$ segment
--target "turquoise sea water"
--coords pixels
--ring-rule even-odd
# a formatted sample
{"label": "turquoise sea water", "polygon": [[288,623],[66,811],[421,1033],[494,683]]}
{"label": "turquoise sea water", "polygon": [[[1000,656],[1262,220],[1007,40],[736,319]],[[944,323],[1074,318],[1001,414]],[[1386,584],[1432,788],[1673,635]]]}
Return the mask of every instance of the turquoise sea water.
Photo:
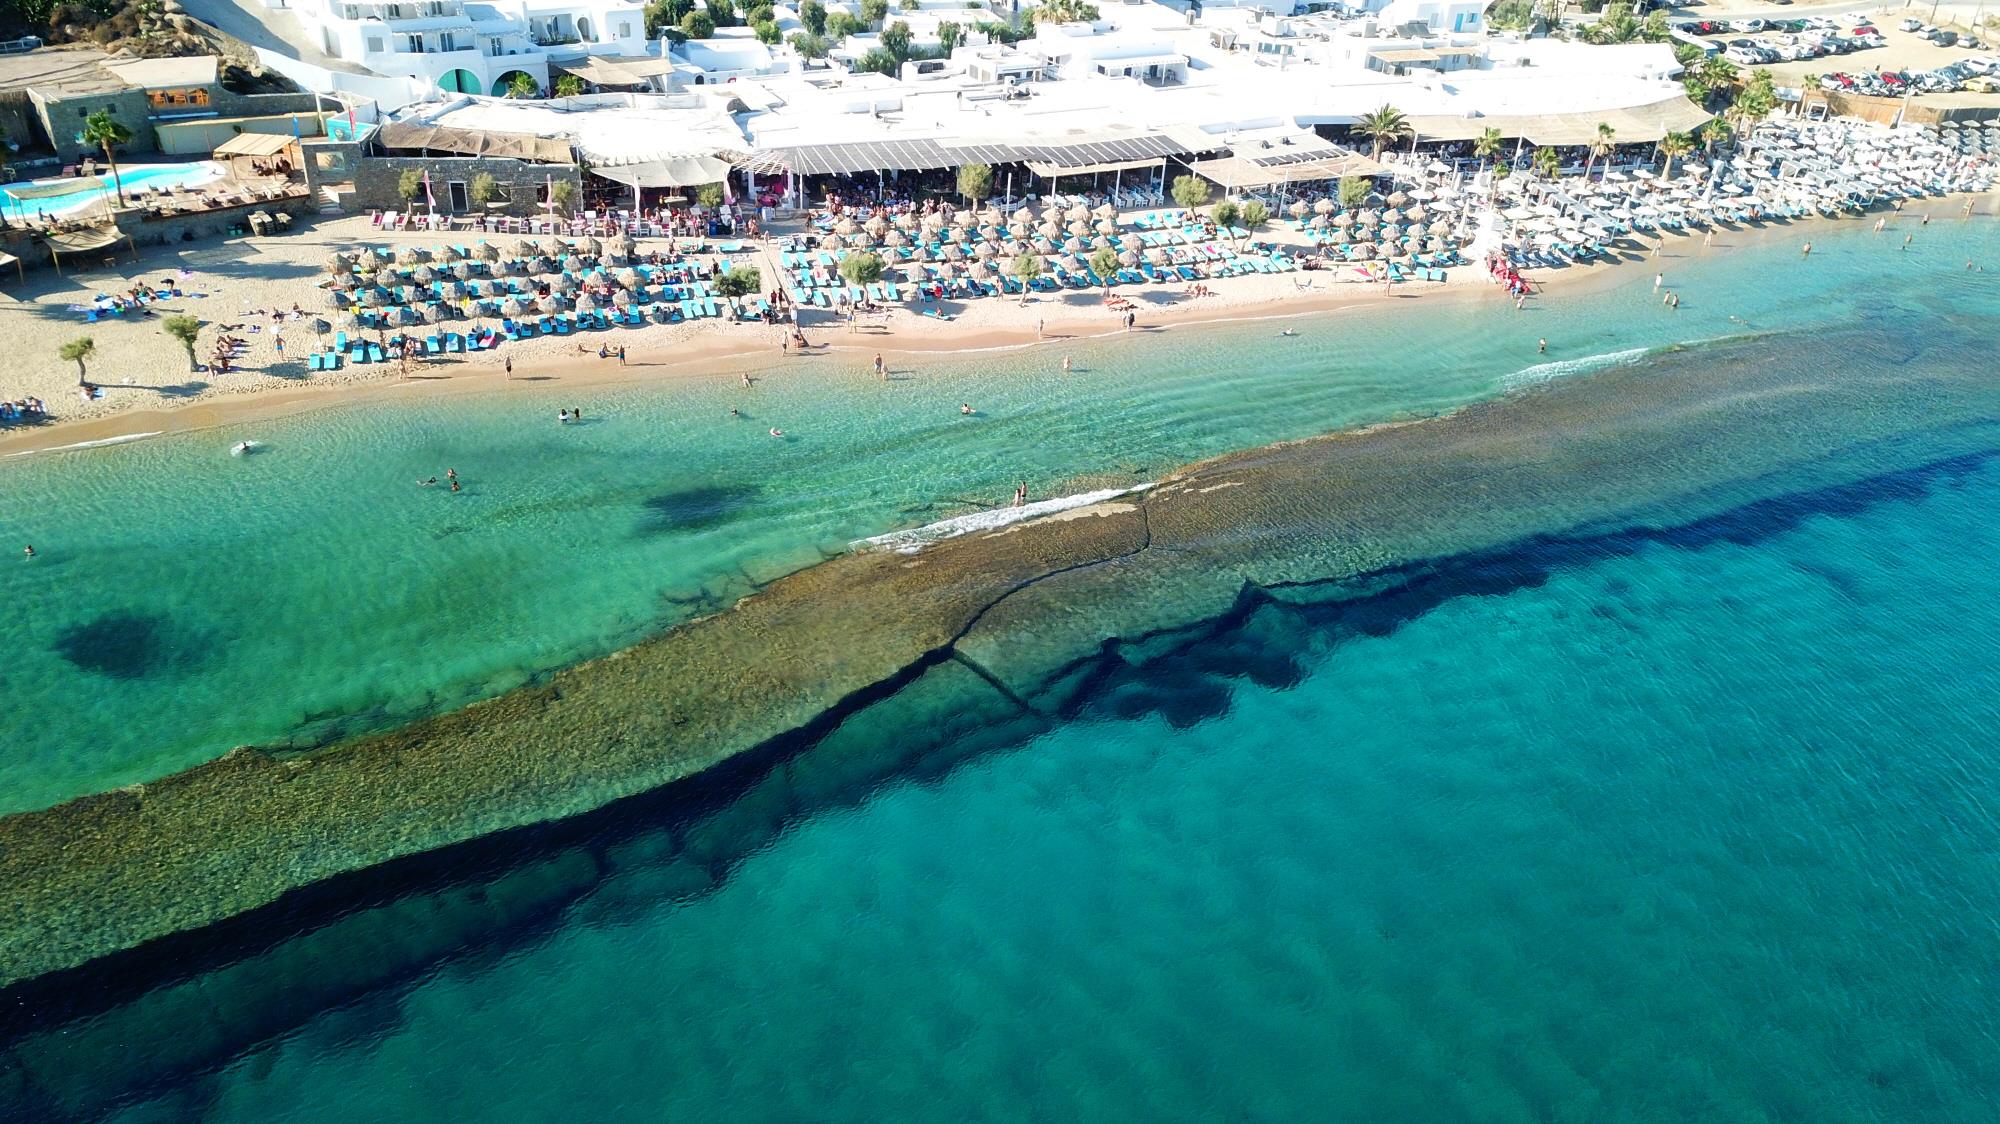
{"label": "turquoise sea water", "polygon": [[[13,184],[14,188],[56,186],[74,188],[59,195],[19,198],[0,188],[0,215],[10,219],[30,219],[37,216],[58,217],[81,211],[112,196],[115,185],[107,169],[98,180],[88,182],[60,179],[35,181],[31,184]],[[221,165],[213,161],[197,161],[189,163],[145,164],[120,167],[117,187],[129,195],[150,189],[201,185],[220,178],[225,173]]]}
{"label": "turquoise sea water", "polygon": [[280,912],[238,953],[208,961],[169,954],[159,982],[98,1006],[92,989],[65,988],[86,1014],[1,1039],[0,1097],[19,1117],[171,1121],[673,1119],[736,1120],[1979,1121],[2000,1116],[2000,1051],[1992,1048],[1994,917],[2000,914],[2000,771],[1991,756],[2000,692],[2000,423],[1979,452],[1942,459],[1901,447],[1857,483],[1797,487],[1688,522],[1671,510],[1436,566],[1361,599],[1258,607],[1135,663],[1107,662],[1088,694],[1054,721],[994,718],[993,695],[949,663],[769,772],[741,771],[699,812],[638,802],[574,838],[533,841],[413,877],[403,890],[359,889],[331,921]]}
{"label": "turquoise sea water", "polygon": [[[1611,292],[1512,306],[1399,300],[1302,323],[1299,338],[1279,341],[1272,323],[1076,345],[1077,374],[1059,374],[1059,346],[922,364],[885,383],[866,376],[864,355],[775,368],[749,392],[729,380],[589,392],[518,385],[495,397],[423,397],[0,463],[0,543],[36,545],[34,562],[0,565],[0,744],[9,783],[0,789],[2,813],[179,771],[244,743],[309,742],[459,705],[710,609],[860,537],[1006,501],[1020,478],[1039,496],[1149,478],[1181,463],[1245,446],[1457,407],[1539,379],[1577,375],[1678,343],[1868,320],[1892,329],[1993,304],[1992,275],[1963,271],[1965,259],[1994,260],[1993,223],[1935,222],[1906,253],[1862,227],[1816,239],[1809,261],[1783,243],[1755,251],[1660,259],[1683,308],[1666,312],[1643,272]],[[462,496],[413,484],[450,466],[467,482]],[[563,429],[553,419],[560,406],[584,405],[590,423]],[[255,456],[225,455],[244,436],[266,443]]]}

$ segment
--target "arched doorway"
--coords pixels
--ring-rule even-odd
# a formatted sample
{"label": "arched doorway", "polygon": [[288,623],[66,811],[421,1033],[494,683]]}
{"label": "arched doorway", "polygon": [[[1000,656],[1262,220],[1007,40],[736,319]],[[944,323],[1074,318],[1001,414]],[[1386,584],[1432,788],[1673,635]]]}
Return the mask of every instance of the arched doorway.
{"label": "arched doorway", "polygon": [[526,77],[531,81],[535,81],[538,90],[541,83],[525,71],[515,70],[510,70],[498,76],[493,85],[491,91],[492,96],[505,97],[509,95],[510,89],[517,77]]}
{"label": "arched doorway", "polygon": [[482,84],[475,74],[463,69],[453,69],[442,75],[439,80],[439,87],[447,92],[478,94]]}
{"label": "arched doorway", "polygon": [[590,23],[587,17],[578,16],[575,22],[580,41],[589,42],[593,39]]}

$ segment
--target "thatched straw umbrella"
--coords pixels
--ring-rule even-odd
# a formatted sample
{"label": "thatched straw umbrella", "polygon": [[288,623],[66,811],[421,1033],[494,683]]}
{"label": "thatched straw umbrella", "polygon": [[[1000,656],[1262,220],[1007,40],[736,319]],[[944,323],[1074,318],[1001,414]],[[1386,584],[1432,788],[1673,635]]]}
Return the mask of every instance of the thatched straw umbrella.
{"label": "thatched straw umbrella", "polygon": [[1036,231],[1042,238],[1053,240],[1060,238],[1062,234],[1062,227],[1054,221],[1046,221],[1036,226]]}
{"label": "thatched straw umbrella", "polygon": [[594,312],[598,310],[598,301],[590,292],[584,292],[577,296],[574,303],[574,307],[577,312],[584,313]]}
{"label": "thatched straw umbrella", "polygon": [[1057,223],[1063,221],[1063,209],[1052,203],[1045,207],[1040,216],[1044,223]]}
{"label": "thatched straw umbrella", "polygon": [[633,298],[630,292],[622,289],[615,292],[611,298],[614,306],[620,309],[626,309],[632,304]]}
{"label": "thatched straw umbrella", "polygon": [[1115,248],[1111,238],[1101,235],[1091,239],[1089,244],[1093,250]]}
{"label": "thatched straw umbrella", "polygon": [[962,246],[970,244],[973,239],[972,231],[965,227],[958,227],[951,231],[950,236],[954,243]]}
{"label": "thatched straw umbrella", "polygon": [[1406,218],[1418,222],[1424,221],[1429,218],[1429,213],[1423,205],[1420,203],[1411,207],[1405,212]]}
{"label": "thatched straw umbrella", "polygon": [[465,282],[455,279],[446,283],[444,291],[447,296],[453,299],[459,299],[465,297],[468,292]]}
{"label": "thatched straw umbrella", "polygon": [[1379,247],[1372,243],[1362,243],[1357,245],[1353,252],[1354,257],[1361,260],[1369,260],[1376,256]]}
{"label": "thatched straw umbrella", "polygon": [[577,248],[583,253],[592,257],[600,257],[604,251],[603,243],[597,238],[593,236],[584,238]]}
{"label": "thatched straw umbrella", "polygon": [[339,290],[328,291],[326,298],[328,306],[337,311],[351,303],[347,293]]}
{"label": "thatched straw umbrella", "polygon": [[436,280],[436,272],[430,265],[419,265],[412,271],[412,282],[421,285],[427,285]]}
{"label": "thatched straw umbrella", "polygon": [[1118,233],[1118,228],[1116,224],[1108,220],[1099,220],[1094,227],[1097,233],[1108,238],[1114,236]]}
{"label": "thatched straw umbrella", "polygon": [[1148,247],[1144,252],[1146,259],[1155,264],[1167,264],[1170,260],[1170,256],[1167,250],[1162,247]]}
{"label": "thatched straw umbrella", "polygon": [[372,287],[363,291],[363,300],[370,308],[380,308],[388,303],[389,294],[381,287]]}
{"label": "thatched straw umbrella", "polygon": [[1069,208],[1065,213],[1065,218],[1071,222],[1087,222],[1091,216],[1089,208],[1079,203]]}
{"label": "thatched straw umbrella", "polygon": [[363,272],[376,272],[389,263],[380,252],[371,247],[363,251],[356,263],[358,269]]}
{"label": "thatched straw umbrella", "polygon": [[908,246],[910,242],[909,236],[901,229],[892,229],[884,236],[884,245],[897,248]]}
{"label": "thatched straw umbrella", "polygon": [[428,252],[418,246],[408,246],[399,251],[397,255],[397,263],[406,266],[413,266],[430,260]]}
{"label": "thatched straw umbrella", "polygon": [[1447,239],[1440,237],[1434,237],[1428,240],[1427,246],[1427,250],[1432,253],[1441,253],[1450,248]]}
{"label": "thatched straw umbrella", "polygon": [[501,303],[500,310],[504,316],[515,317],[525,314],[527,307],[518,297],[511,296]]}
{"label": "thatched straw umbrella", "polygon": [[1357,214],[1357,219],[1360,224],[1366,226],[1374,225],[1380,222],[1382,217],[1379,211],[1372,209],[1363,209]]}
{"label": "thatched straw umbrella", "polygon": [[893,223],[898,229],[907,233],[915,232],[921,225],[918,216],[913,213],[905,212],[899,214],[894,218]]}
{"label": "thatched straw umbrella", "polygon": [[480,242],[475,249],[475,253],[480,260],[489,263],[497,262],[501,256],[501,251],[496,244]]}
{"label": "thatched straw umbrella", "polygon": [[1453,224],[1445,219],[1439,219],[1430,223],[1427,229],[1428,233],[1434,236],[1442,237],[1450,234],[1453,228]]}
{"label": "thatched straw umbrella", "polygon": [[965,259],[965,251],[956,243],[947,243],[943,249],[943,257],[948,261],[958,262]]}
{"label": "thatched straw umbrella", "polygon": [[880,240],[890,228],[890,223],[880,215],[872,216],[862,227],[875,239]]}
{"label": "thatched straw umbrella", "polygon": [[550,237],[543,245],[543,254],[551,258],[560,258],[572,252],[571,245],[561,238]]}
{"label": "thatched straw umbrella", "polygon": [[635,290],[643,286],[643,279],[637,270],[628,266],[617,270],[614,276],[616,282],[623,290]]}
{"label": "thatched straw umbrella", "polygon": [[1325,215],[1330,214],[1336,210],[1336,205],[1332,200],[1325,198],[1321,198],[1313,204],[1313,210],[1316,214]]}
{"label": "thatched straw umbrella", "polygon": [[1302,218],[1313,209],[1304,200],[1295,200],[1288,208],[1290,214],[1296,219]]}
{"label": "thatched straw umbrella", "polygon": [[1355,236],[1352,230],[1348,228],[1341,228],[1336,231],[1334,237],[1337,243],[1344,244],[1351,244],[1355,241]]}
{"label": "thatched straw umbrella", "polygon": [[444,248],[442,261],[447,262],[456,262],[464,260],[467,256],[466,251],[455,245],[448,245]]}
{"label": "thatched straw umbrella", "polygon": [[1124,250],[1136,252],[1144,248],[1143,240],[1136,233],[1127,233],[1119,238],[1119,244]]}
{"label": "thatched straw umbrella", "polygon": [[971,268],[972,275],[982,279],[995,276],[998,271],[995,263],[989,260],[983,260],[974,263]]}
{"label": "thatched straw umbrella", "polygon": [[1136,268],[1140,263],[1140,255],[1134,251],[1129,249],[1122,252],[1119,256],[1119,260],[1121,265],[1127,268]]}
{"label": "thatched straw umbrella", "polygon": [[554,293],[538,298],[536,305],[537,309],[544,315],[552,315],[560,311],[562,305]]}
{"label": "thatched straw umbrella", "polygon": [[1062,248],[1067,252],[1073,254],[1079,254],[1086,251],[1087,245],[1081,238],[1073,236],[1064,242]]}
{"label": "thatched straw umbrella", "polygon": [[997,244],[989,242],[983,242],[976,247],[973,252],[976,257],[982,260],[990,260],[996,257],[999,252]]}
{"label": "thatched straw umbrella", "polygon": [[996,208],[990,204],[980,211],[978,218],[980,224],[989,226],[998,225],[1005,221],[1005,216]]}
{"label": "thatched straw umbrella", "polygon": [[1106,220],[1114,219],[1117,214],[1117,209],[1109,203],[1099,205],[1093,212],[1096,218]]}
{"label": "thatched straw umbrella", "polygon": [[540,245],[536,241],[529,239],[521,239],[515,243],[513,252],[515,257],[528,258],[533,258],[540,255],[541,251]]}
{"label": "thatched straw umbrella", "polygon": [[1389,206],[1399,208],[1407,205],[1410,201],[1410,195],[1399,189],[1388,196],[1386,201]]}
{"label": "thatched straw umbrella", "polygon": [[466,261],[460,261],[452,265],[450,269],[451,276],[461,282],[470,280],[474,273],[472,264]]}
{"label": "thatched straw umbrella", "polygon": [[552,282],[553,289],[562,292],[573,292],[581,286],[579,280],[575,275],[565,272],[555,276]]}
{"label": "thatched straw umbrella", "polygon": [[325,270],[329,276],[338,277],[352,274],[354,270],[354,259],[346,254],[334,253],[326,259]]}

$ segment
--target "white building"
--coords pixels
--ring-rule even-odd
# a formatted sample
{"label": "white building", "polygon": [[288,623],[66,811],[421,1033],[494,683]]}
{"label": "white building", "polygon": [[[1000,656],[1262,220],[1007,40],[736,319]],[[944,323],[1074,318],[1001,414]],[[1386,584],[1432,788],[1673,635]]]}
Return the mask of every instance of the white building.
{"label": "white building", "polygon": [[408,76],[451,93],[503,94],[523,74],[542,90],[550,85],[549,62],[599,55],[644,55],[647,50],[643,6],[626,0],[490,0],[469,3],[462,0],[301,0],[291,10],[324,53],[381,75]]}

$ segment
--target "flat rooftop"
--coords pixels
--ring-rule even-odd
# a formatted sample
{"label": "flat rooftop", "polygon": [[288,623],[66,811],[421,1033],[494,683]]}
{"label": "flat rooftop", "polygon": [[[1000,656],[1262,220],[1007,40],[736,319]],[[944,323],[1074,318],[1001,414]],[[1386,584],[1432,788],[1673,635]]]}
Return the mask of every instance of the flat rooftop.
{"label": "flat rooftop", "polygon": [[0,55],[0,88],[30,88],[75,95],[115,92],[131,88],[130,84],[103,67],[111,58],[104,51],[88,47],[44,47],[20,54]]}

